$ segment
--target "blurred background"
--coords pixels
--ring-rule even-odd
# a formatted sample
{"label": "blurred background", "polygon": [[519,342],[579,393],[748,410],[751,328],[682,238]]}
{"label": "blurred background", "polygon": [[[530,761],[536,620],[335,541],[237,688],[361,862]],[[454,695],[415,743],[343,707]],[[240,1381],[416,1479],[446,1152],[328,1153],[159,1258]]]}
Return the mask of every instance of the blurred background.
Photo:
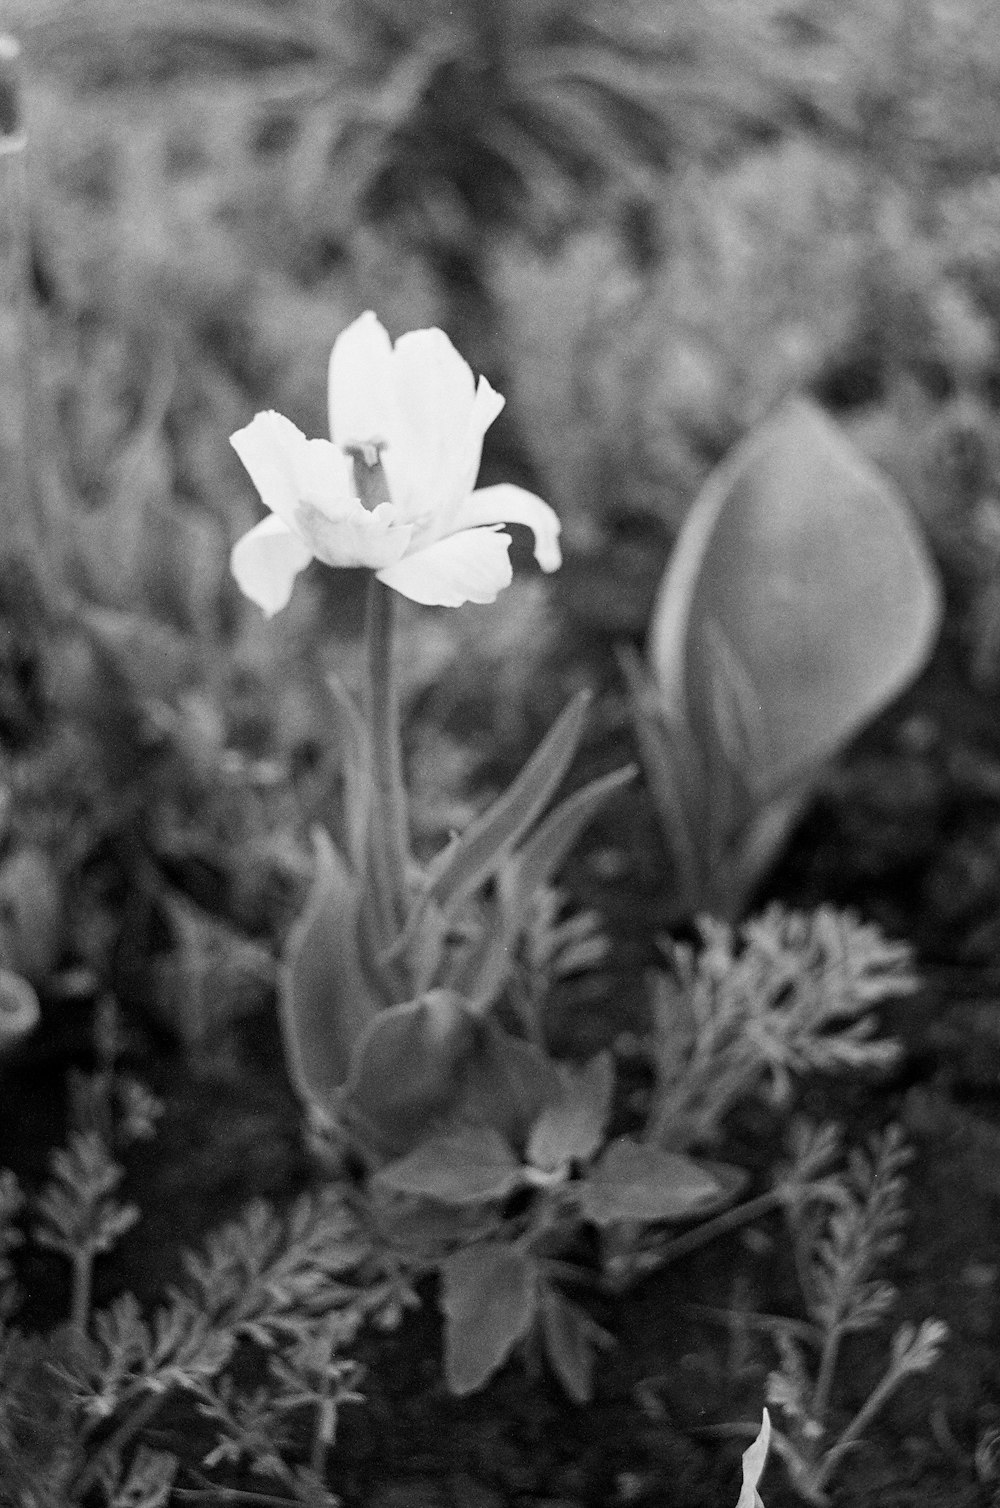
{"label": "blurred background", "polygon": [[[309,571],[286,613],[267,626],[230,581],[227,551],[260,507],[227,439],[260,408],[277,408],[310,434],[325,433],[325,367],[334,336],[363,309],[375,309],[392,334],[437,324],[509,400],[489,438],[483,479],[520,481],[548,499],[563,517],[567,567],[544,585],[529,564],[495,607],[467,615],[411,611],[405,665],[418,826],[434,842],[468,814],[462,793],[513,768],[576,683],[613,684],[613,643],[641,639],[673,536],[710,467],[788,391],[810,392],[899,483],[919,515],[945,577],[950,611],[934,699],[895,728],[890,755],[877,743],[845,801],[831,784],[824,821],[861,845],[849,882],[900,868],[935,912],[939,953],[992,962],[1000,942],[1000,721],[1000,11],[986,0],[181,0],[4,0],[3,25],[24,49],[19,83],[9,60],[3,89],[0,455],[4,470],[0,597],[0,961],[54,996],[110,980],[195,1044],[271,989],[274,951],[302,897],[310,821],[330,818],[338,776],[324,675],[332,666],[351,681],[360,599],[353,573]],[[621,697],[596,714],[593,761],[628,722]],[[658,859],[624,836],[655,900]],[[881,908],[891,925],[913,901],[897,891]],[[594,872],[615,881],[624,861],[605,850]],[[857,799],[858,784],[876,792],[882,827]]]}

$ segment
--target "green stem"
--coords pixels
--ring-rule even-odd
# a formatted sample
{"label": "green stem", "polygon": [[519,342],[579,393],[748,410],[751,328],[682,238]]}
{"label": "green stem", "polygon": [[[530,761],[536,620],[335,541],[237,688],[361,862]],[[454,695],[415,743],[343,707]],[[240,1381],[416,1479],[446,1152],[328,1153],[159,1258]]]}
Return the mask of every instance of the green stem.
{"label": "green stem", "polygon": [[173,1493],[177,1498],[186,1501],[206,1501],[212,1504],[223,1502],[232,1504],[241,1503],[256,1505],[256,1508],[294,1508],[295,1503],[303,1501],[300,1497],[290,1498],[248,1489],[212,1484],[204,1488],[176,1488]]}
{"label": "green stem", "polygon": [[72,1485],[72,1501],[81,1501],[97,1482],[105,1465],[120,1456],[122,1450],[133,1438],[149,1424],[164,1402],[165,1394],[151,1393],[145,1395],[105,1441],[82,1470]]}
{"label": "green stem", "polygon": [[811,1411],[814,1420],[823,1427],[829,1408],[842,1337],[842,1333],[839,1326],[835,1325],[828,1333],[824,1341],[817,1380],[813,1395]]}
{"label": "green stem", "polygon": [[870,1422],[881,1409],[899,1382],[902,1374],[891,1368],[873,1390],[869,1397],[818,1466],[813,1479],[815,1486],[821,1491],[847,1448],[860,1438]]}
{"label": "green stem", "polygon": [[771,1190],[720,1214],[667,1243],[661,1248],[659,1265],[664,1265],[690,1253],[720,1236],[768,1213],[783,1201],[779,1191]]}
{"label": "green stem", "polygon": [[365,708],[372,748],[373,801],[371,819],[370,886],[381,923],[383,948],[389,950],[405,921],[407,874],[410,862],[405,788],[403,784],[399,703],[393,663],[394,596],[391,590],[372,576],[368,591],[365,634],[366,665]]}
{"label": "green stem", "polygon": [[72,1260],[72,1290],[70,1324],[73,1330],[81,1337],[86,1336],[89,1323],[91,1303],[94,1253],[90,1247],[84,1247],[74,1252]]}

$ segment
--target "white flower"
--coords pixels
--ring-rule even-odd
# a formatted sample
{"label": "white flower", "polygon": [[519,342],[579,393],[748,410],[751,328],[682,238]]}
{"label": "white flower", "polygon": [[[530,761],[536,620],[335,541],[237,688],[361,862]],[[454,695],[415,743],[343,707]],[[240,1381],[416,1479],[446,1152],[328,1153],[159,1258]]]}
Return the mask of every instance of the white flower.
{"label": "white flower", "polygon": [[559,521],[552,509],[535,495],[509,483],[475,490],[485,432],[505,403],[482,376],[476,386],[471,369],[440,329],[410,332],[393,345],[374,313],[365,313],[337,338],[329,361],[330,440],[308,440],[292,423],[275,412],[259,414],[231,440],[270,513],[232,549],[232,568],[240,588],[270,616],[288,603],[296,575],[314,558],[333,566],[364,566],[397,591],[419,603],[452,606],[492,602],[511,579],[510,536],[500,530],[505,522],[523,523],[534,531],[536,558],[544,571],[560,566]]}

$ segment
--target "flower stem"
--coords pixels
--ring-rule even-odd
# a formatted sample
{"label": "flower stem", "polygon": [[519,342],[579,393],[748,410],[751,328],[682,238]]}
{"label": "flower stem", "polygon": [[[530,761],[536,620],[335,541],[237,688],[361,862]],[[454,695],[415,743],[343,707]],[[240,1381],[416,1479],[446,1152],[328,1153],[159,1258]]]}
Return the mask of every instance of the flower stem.
{"label": "flower stem", "polygon": [[151,1422],[160,1408],[165,1394],[152,1392],[144,1395],[99,1447],[84,1466],[72,1484],[73,1501],[80,1501],[99,1480],[103,1469],[118,1456],[125,1446]]}
{"label": "flower stem", "polygon": [[660,1248],[658,1265],[663,1265],[684,1256],[723,1235],[769,1212],[781,1202],[781,1195],[773,1189],[732,1208],[667,1242]]}
{"label": "flower stem", "polygon": [[406,884],[410,859],[405,788],[403,782],[398,692],[394,673],[393,646],[394,594],[373,575],[368,588],[365,634],[366,662],[365,708],[372,748],[373,800],[370,827],[370,890],[382,924],[382,946],[387,952],[404,925],[407,899]]}
{"label": "flower stem", "polygon": [[72,1266],[72,1293],[70,1323],[73,1330],[81,1337],[86,1335],[89,1322],[91,1303],[94,1253],[89,1246],[85,1246],[74,1252]]}
{"label": "flower stem", "polygon": [[819,1370],[810,1411],[815,1421],[825,1428],[827,1414],[828,1414],[842,1337],[842,1331],[836,1323],[829,1331],[825,1339],[822,1351]]}
{"label": "flower stem", "polygon": [[844,1454],[863,1434],[869,1424],[882,1408],[900,1381],[901,1374],[896,1369],[890,1369],[873,1390],[868,1398],[817,1467],[813,1479],[814,1486],[822,1492],[830,1475]]}

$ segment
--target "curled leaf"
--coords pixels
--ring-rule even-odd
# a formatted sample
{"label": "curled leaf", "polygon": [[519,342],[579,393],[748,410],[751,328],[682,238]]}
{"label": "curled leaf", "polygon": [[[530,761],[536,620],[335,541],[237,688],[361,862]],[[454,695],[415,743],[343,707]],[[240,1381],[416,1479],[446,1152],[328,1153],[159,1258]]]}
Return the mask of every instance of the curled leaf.
{"label": "curled leaf", "polygon": [[887,478],[870,465],[816,405],[796,398],[783,405],[714,472],[688,515],[654,610],[649,654],[661,695],[670,707],[682,707],[699,738],[741,753],[751,787],[760,795],[775,793],[836,749],[917,672],[931,648],[941,615],[940,590],[925,547],[906,502]]}
{"label": "curled leaf", "polygon": [[905,500],[814,404],[796,398],[783,404],[713,472],[684,523],[654,609],[648,644],[653,687],[626,661],[643,758],[675,865],[680,912],[736,915],[783,842],[820,766],[917,674],[931,650],[941,617],[941,594],[935,570]]}
{"label": "curled leaf", "polygon": [[381,1003],[363,971],[357,944],[359,895],[357,882],[325,831],[317,829],[313,837],[317,865],[306,909],[290,935],[279,975],[279,1008],[286,1060],[293,1085],[317,1121],[329,1123],[335,1116],[336,1094],[347,1079],[355,1046],[378,1013]]}
{"label": "curled leaf", "polygon": [[399,1158],[414,1148],[439,1122],[454,1114],[464,1094],[464,1071],[475,1042],[475,1023],[460,998],[446,991],[432,991],[420,999],[383,1010],[372,1018],[355,1046],[350,1077],[341,1100],[341,1113],[369,1149],[380,1158]]}

